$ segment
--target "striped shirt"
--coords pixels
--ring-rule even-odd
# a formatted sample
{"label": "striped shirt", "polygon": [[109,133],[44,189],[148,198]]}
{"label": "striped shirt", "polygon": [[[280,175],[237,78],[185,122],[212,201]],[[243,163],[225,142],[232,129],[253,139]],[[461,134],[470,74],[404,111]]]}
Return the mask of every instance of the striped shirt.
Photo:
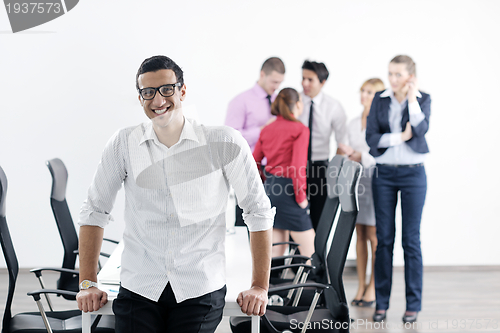
{"label": "striped shirt", "polygon": [[118,131],[108,142],[80,213],[79,225],[106,226],[112,219],[110,214],[117,192],[123,183],[125,191],[125,228],[123,236],[124,248],[121,264],[121,286],[156,302],[169,281],[177,302],[203,295],[221,288],[225,285],[225,214],[230,186],[233,187],[247,225],[252,232],[272,228],[275,213],[265,192],[248,144],[238,131],[225,126],[209,127],[197,124],[194,120],[185,119],[179,142],[169,148],[159,142],[150,122]]}

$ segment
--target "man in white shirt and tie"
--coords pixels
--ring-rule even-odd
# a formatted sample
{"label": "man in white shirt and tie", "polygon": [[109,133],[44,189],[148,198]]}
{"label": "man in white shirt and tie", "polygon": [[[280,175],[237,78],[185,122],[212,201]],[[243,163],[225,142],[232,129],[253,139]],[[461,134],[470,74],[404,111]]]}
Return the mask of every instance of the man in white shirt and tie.
{"label": "man in white shirt and tie", "polygon": [[248,145],[239,132],[229,127],[206,127],[184,117],[181,105],[186,93],[182,69],[173,61],[164,55],[147,58],[141,65],[136,75],[136,86],[140,103],[150,122],[119,130],[107,143],[80,215],[80,291],[77,296],[78,308],[84,312],[97,310],[107,302],[107,294],[96,287],[97,277],[97,263],[103,236],[103,229],[112,219],[110,214],[117,192],[123,184],[125,191],[125,228],[123,236],[124,248],[121,264],[121,284],[118,296],[113,303],[117,333],[132,332],[214,332],[222,317],[225,295],[225,211],[227,204],[229,186],[233,186],[240,205],[248,212],[244,217],[249,228],[253,265],[252,284],[249,289],[240,293],[237,300],[243,312],[249,315],[263,315],[266,307],[270,265],[271,240],[274,211],[265,192]]}
{"label": "man in white shirt and tie", "polygon": [[[310,206],[310,216],[314,229],[316,229],[327,196],[326,181],[326,171],[330,154],[330,140],[332,135],[335,135],[336,143],[347,143],[346,114],[340,102],[321,91],[328,78],[329,73],[324,63],[320,63],[306,60],[303,64],[302,69],[302,85],[303,87],[302,98],[304,105],[304,112],[299,116],[299,120],[310,129],[310,138],[308,156],[308,168],[307,173],[308,191],[308,195]],[[337,148],[337,154],[342,154],[341,150]]]}

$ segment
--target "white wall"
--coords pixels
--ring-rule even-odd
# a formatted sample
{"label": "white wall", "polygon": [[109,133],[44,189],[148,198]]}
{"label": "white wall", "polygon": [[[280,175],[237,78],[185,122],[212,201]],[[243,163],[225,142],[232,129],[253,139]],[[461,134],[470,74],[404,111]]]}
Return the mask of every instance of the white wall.
{"label": "white wall", "polygon": [[[433,101],[430,131],[427,136],[431,151],[427,159],[428,193],[421,229],[424,265],[500,265],[497,236],[500,232],[499,219],[495,208],[500,184],[493,159],[498,150],[500,116],[498,104],[500,66],[498,61],[500,21],[495,18],[500,8],[499,1],[261,1],[105,1],[83,0],[65,16],[23,33],[11,34],[5,10],[0,10],[0,163],[9,178],[7,217],[21,267],[61,264],[62,248],[49,203],[51,180],[45,161],[54,157],[62,158],[69,170],[68,201],[75,221],[106,141],[117,129],[146,120],[138,103],[134,80],[140,62],[151,55],[164,54],[174,59],[185,71],[188,94],[186,102],[205,124],[223,124],[227,103],[236,94],[252,86],[256,80],[262,61],[275,54],[285,61],[287,72],[283,86],[300,87],[302,61],[306,58],[325,62],[331,73],[324,91],[340,100],[351,118],[361,113],[358,90],[362,82],[371,77],[381,77],[387,85],[387,63],[396,54],[409,54],[416,62],[422,90],[430,93]],[[118,199],[114,212],[116,221],[104,231],[107,237],[119,238],[122,230],[123,193]],[[402,252],[398,242],[395,257],[395,264],[402,264]]]}

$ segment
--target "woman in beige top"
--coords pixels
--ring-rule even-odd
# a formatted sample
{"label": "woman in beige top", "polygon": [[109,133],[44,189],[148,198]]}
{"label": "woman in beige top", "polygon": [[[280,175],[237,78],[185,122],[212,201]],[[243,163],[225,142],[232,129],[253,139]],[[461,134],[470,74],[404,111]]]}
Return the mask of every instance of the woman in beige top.
{"label": "woman in beige top", "polygon": [[[367,307],[372,306],[375,300],[375,290],[373,270],[375,259],[375,254],[377,243],[374,206],[371,187],[373,168],[375,161],[373,157],[369,153],[369,147],[365,141],[366,120],[369,113],[372,100],[376,92],[381,91],[385,89],[383,82],[377,78],[366,80],[360,89],[361,95],[361,103],[364,108],[362,114],[351,121],[348,126],[348,137],[350,146],[339,144],[339,146],[350,159],[363,164],[363,172],[358,189],[359,209],[356,224],[357,244],[356,242],[357,270],[359,283],[358,290],[351,304],[357,306]],[[372,273],[368,284],[366,284],[366,271],[368,260],[368,242],[370,243],[372,256],[371,265],[372,269]]]}

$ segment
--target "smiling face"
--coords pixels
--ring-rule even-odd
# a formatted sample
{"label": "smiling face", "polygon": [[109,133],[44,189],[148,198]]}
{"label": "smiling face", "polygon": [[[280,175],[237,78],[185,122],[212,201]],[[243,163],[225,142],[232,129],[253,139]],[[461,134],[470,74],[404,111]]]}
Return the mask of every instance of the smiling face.
{"label": "smiling face", "polygon": [[389,81],[392,89],[394,93],[405,93],[405,86],[409,79],[410,79],[414,76],[409,74],[406,63],[398,63],[390,62],[389,65]]}
{"label": "smiling face", "polygon": [[[146,115],[152,120],[154,125],[161,127],[168,127],[174,120],[183,120],[182,106],[181,102],[185,99],[186,93],[186,86],[184,85],[181,87],[175,87],[174,94],[169,97],[163,97],[157,90],[155,97],[150,100],[145,100],[139,95],[138,97]],[[139,89],[148,88],[157,88],[163,85],[177,83],[177,79],[173,70],[167,69],[164,69],[153,72],[147,72],[139,75],[138,80]]]}

